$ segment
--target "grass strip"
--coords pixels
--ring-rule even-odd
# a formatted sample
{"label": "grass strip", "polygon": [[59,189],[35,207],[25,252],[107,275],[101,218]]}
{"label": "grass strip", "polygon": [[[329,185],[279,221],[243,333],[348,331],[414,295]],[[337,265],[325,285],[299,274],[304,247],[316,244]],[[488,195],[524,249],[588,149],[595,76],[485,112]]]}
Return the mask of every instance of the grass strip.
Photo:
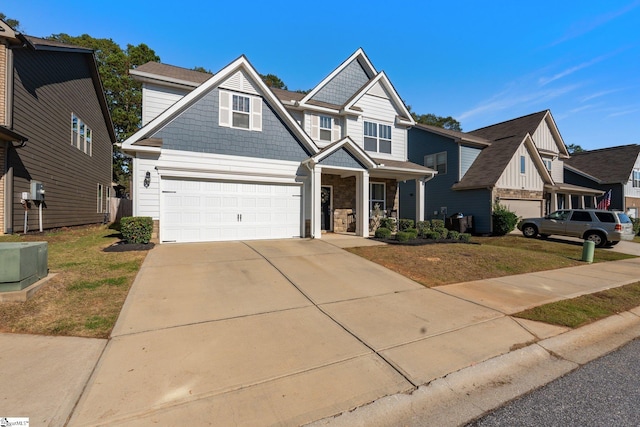
{"label": "grass strip", "polygon": [[640,281],[628,285],[570,299],[547,304],[520,312],[513,315],[515,317],[547,323],[572,328],[577,328],[609,316],[623,312],[631,309],[640,306]]}

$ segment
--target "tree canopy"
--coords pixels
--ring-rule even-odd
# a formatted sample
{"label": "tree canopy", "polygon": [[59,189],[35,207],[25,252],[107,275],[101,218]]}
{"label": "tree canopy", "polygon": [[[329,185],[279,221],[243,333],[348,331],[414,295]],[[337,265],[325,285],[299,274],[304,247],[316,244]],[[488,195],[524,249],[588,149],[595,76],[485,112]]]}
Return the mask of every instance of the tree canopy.
{"label": "tree canopy", "polygon": [[[141,84],[130,77],[128,71],[150,61],[160,61],[160,59],[150,47],[142,43],[136,46],[129,44],[123,49],[111,39],[98,39],[86,34],[79,36],[72,36],[62,33],[51,35],[49,39],[73,45],[94,49],[99,71],[118,142],[122,142],[140,128],[142,108],[142,95]],[[114,181],[128,188],[128,184],[130,172],[130,159],[121,152],[118,148],[114,146],[113,165]]]}
{"label": "tree canopy", "polygon": [[0,12],[0,20],[4,21],[4,22],[15,30],[15,31],[22,32],[22,31],[19,20],[8,18],[4,13]]}
{"label": "tree canopy", "polygon": [[288,90],[287,86],[284,83],[279,77],[273,74],[265,74],[267,75],[260,74],[260,76],[265,83],[265,84],[271,88],[275,88],[279,89]]}
{"label": "tree canopy", "polygon": [[429,113],[430,114],[426,114],[418,115],[412,112],[412,116],[417,123],[429,125],[439,127],[450,130],[459,131],[461,132],[462,130],[461,124],[457,120],[450,116],[444,117]]}
{"label": "tree canopy", "polygon": [[576,153],[583,152],[585,151],[580,145],[576,144],[567,144],[566,147],[568,151],[569,154],[572,155]]}

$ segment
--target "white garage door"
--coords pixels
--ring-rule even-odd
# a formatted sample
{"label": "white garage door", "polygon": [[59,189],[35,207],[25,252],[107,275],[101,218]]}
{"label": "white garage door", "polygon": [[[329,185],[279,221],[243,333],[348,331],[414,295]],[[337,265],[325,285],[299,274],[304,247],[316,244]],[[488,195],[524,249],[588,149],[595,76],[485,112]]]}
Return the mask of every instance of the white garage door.
{"label": "white garage door", "polygon": [[188,180],[163,178],[161,189],[162,193],[160,227],[160,238],[162,242],[194,242],[285,238],[300,237],[301,223],[301,186],[291,185]]}
{"label": "white garage door", "polygon": [[542,211],[543,202],[539,200],[516,200],[502,199],[500,203],[504,205],[511,211],[516,213],[519,217],[526,218],[541,217],[543,210]]}

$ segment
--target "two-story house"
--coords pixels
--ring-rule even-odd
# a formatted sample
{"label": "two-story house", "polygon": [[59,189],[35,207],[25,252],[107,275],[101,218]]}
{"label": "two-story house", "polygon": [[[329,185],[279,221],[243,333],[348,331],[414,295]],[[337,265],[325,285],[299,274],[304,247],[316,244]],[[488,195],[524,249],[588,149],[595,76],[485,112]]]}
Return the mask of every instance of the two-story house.
{"label": "two-story house", "polygon": [[572,184],[592,187],[607,192],[611,189],[610,209],[621,210],[636,218],[640,218],[640,145],[633,144],[575,153],[564,163],[564,173],[565,181]]}
{"label": "two-story house", "polygon": [[[133,156],[134,215],[153,217],[161,242],[180,242],[280,238],[307,236],[321,238],[322,231],[352,231],[361,236],[369,236],[371,215],[380,212],[396,216],[399,208],[398,181],[411,181],[418,199],[424,198],[424,183],[436,173],[432,169],[407,161],[407,130],[415,124],[409,112],[384,72],[377,71],[363,51],[359,49],[306,94],[268,88],[246,58],[242,56],[213,75],[155,63],[144,64],[130,73],[143,83],[144,127],[122,144],[122,149]],[[424,205],[419,203],[413,215],[422,219]]]}
{"label": "two-story house", "polygon": [[77,225],[99,223],[105,220],[112,178],[112,149],[115,137],[93,51],[24,35],[15,31],[4,22],[0,20],[0,234]]}
{"label": "two-story house", "polygon": [[[409,131],[408,159],[436,169],[439,173],[427,183],[427,191],[424,202],[427,218],[441,218],[457,213],[474,217],[475,233],[492,233],[491,218],[496,201],[522,217],[538,217],[560,208],[595,206],[594,197],[603,191],[564,183],[564,161],[570,157],[549,109],[465,133],[447,130],[431,126],[417,125]],[[401,210],[401,217],[411,217],[411,207],[414,203],[412,188],[401,185],[401,207],[409,210]]]}

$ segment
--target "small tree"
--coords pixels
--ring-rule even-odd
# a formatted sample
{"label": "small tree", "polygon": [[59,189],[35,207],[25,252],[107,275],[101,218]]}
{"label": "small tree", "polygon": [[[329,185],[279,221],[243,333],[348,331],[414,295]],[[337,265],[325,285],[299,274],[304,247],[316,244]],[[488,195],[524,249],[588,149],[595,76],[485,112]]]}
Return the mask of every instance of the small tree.
{"label": "small tree", "polygon": [[507,207],[497,202],[494,204],[492,217],[493,223],[493,234],[501,236],[509,233],[514,230],[518,222],[519,218],[514,212],[509,211]]}

